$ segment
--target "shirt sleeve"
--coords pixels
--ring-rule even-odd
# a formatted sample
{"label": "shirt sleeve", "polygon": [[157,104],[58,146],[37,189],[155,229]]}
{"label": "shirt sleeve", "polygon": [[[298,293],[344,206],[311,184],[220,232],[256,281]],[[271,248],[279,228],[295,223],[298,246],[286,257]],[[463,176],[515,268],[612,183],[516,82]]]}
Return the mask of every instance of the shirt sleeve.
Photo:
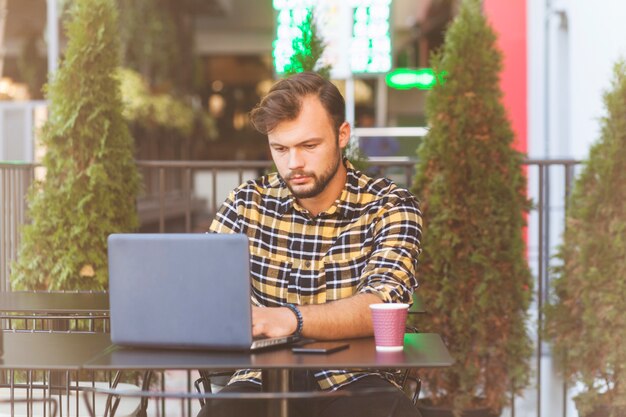
{"label": "shirt sleeve", "polygon": [[235,191],[232,191],[221,206],[216,215],[209,228],[209,233],[241,233],[241,225],[239,221],[239,216],[237,200]]}
{"label": "shirt sleeve", "polygon": [[413,291],[418,287],[416,272],[418,264],[418,257],[421,252],[422,218],[417,199],[402,199],[387,203],[381,210],[379,219],[375,225],[374,248],[366,265],[362,272],[360,284],[358,288],[358,293],[372,293],[377,295],[385,302],[397,302],[410,303]]}

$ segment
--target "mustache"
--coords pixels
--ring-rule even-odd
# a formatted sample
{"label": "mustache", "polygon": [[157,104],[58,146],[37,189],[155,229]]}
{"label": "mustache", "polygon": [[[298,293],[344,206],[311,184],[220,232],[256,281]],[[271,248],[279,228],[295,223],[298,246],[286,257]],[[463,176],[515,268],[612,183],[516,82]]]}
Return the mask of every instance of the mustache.
{"label": "mustache", "polygon": [[293,171],[287,174],[287,175],[285,178],[285,180],[291,180],[293,177],[300,176],[314,177],[315,176],[313,172],[301,171],[302,170],[298,171]]}

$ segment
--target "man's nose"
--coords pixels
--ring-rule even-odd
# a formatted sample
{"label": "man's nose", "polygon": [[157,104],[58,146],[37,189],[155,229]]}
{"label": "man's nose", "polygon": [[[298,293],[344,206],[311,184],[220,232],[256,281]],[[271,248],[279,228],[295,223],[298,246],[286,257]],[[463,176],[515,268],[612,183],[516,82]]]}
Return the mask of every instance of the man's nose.
{"label": "man's nose", "polygon": [[302,156],[299,150],[297,149],[291,149],[289,155],[289,161],[288,168],[291,170],[299,169],[303,167],[304,163]]}

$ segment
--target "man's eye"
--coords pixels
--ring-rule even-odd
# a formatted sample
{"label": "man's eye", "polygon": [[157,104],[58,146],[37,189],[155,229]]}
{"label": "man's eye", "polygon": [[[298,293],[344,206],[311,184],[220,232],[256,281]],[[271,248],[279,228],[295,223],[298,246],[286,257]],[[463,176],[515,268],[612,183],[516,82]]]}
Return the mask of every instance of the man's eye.
{"label": "man's eye", "polygon": [[318,145],[314,144],[306,144],[308,145],[304,145],[305,149],[313,149]]}
{"label": "man's eye", "polygon": [[281,152],[281,153],[285,151],[287,149],[283,147],[274,147],[274,150],[277,152]]}

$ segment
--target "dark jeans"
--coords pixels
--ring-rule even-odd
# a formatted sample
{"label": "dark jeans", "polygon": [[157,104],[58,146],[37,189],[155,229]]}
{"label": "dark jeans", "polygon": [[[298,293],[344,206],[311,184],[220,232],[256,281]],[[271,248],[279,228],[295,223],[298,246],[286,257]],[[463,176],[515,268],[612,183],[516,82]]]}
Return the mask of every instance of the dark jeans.
{"label": "dark jeans", "polygon": [[[397,388],[396,391],[346,397],[334,397],[310,399],[293,399],[289,401],[290,417],[343,417],[348,416],[371,417],[421,417],[420,413],[407,396]],[[222,400],[208,400],[197,417],[265,417],[267,413],[267,400],[220,399]],[[356,381],[340,389],[355,392],[362,390],[384,389],[393,386],[388,381],[375,376],[369,376]],[[311,372],[297,372],[292,384],[294,391],[306,391],[319,390]],[[252,393],[261,391],[261,387],[252,383],[235,383],[224,388],[219,392],[238,393]]]}

